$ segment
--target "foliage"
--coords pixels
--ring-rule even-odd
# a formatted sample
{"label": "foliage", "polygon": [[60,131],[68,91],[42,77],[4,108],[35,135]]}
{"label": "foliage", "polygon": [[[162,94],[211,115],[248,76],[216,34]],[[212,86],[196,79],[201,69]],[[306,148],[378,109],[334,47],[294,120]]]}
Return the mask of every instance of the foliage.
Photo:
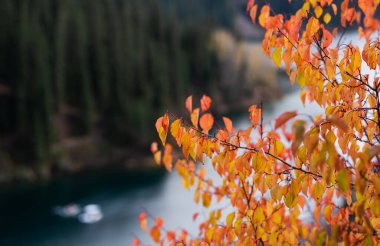
{"label": "foliage", "polygon": [[[2,0],[0,4],[0,106],[0,140],[1,150],[10,153],[13,160],[17,163],[28,163],[50,159],[54,146],[66,139],[93,135],[100,136],[112,144],[132,146],[137,149],[150,144],[154,130],[148,126],[159,116],[151,113],[161,111],[169,104],[175,105],[180,103],[185,95],[201,84],[209,85],[218,68],[213,66],[214,54],[203,44],[208,42],[211,31],[228,17],[233,19],[233,8],[228,8],[225,0],[214,6],[214,13],[204,13],[193,19],[181,17],[182,9],[188,9],[189,1],[183,1],[170,9],[166,0],[149,0],[145,1],[133,0],[44,0]],[[206,2],[202,0],[196,0],[197,8],[201,8]],[[211,17],[215,22],[207,22]],[[172,93],[177,97],[169,97]]]}
{"label": "foliage", "polygon": [[[372,245],[380,241],[380,178],[379,174],[380,148],[380,83],[377,71],[380,64],[380,39],[373,35],[379,28],[379,20],[374,18],[379,2],[371,0],[344,0],[339,6],[332,0],[306,0],[301,8],[290,16],[274,13],[270,4],[258,7],[253,0],[249,0],[247,9],[253,22],[257,21],[266,31],[262,46],[263,50],[279,66],[283,65],[290,78],[291,83],[297,82],[302,89],[300,96],[303,103],[315,102],[324,109],[324,114],[306,118],[296,112],[285,112],[276,119],[273,127],[263,127],[262,108],[254,105],[249,108],[250,126],[246,129],[234,129],[232,121],[223,116],[224,127],[220,126],[209,111],[211,99],[205,96],[201,99],[200,108],[194,108],[191,96],[185,101],[190,114],[190,120],[179,119],[168,113],[157,120],[156,127],[164,148],[163,155],[154,143],[152,148],[156,161],[171,171],[173,165],[182,177],[185,188],[195,187],[194,199],[207,207],[224,199],[229,201],[234,211],[226,215],[221,209],[210,212],[209,218],[199,225],[199,234],[193,238],[189,237],[186,231],[176,232],[168,230],[159,218],[150,229],[150,235],[156,243],[187,245],[265,245],[289,244],[320,245],[344,245],[357,244]],[[355,24],[360,36],[365,39],[365,46],[361,48],[351,43],[342,43],[344,32]],[[205,176],[204,168],[196,169],[195,161],[212,165],[222,179],[221,184],[216,184]],[[172,150],[172,145],[168,143],[167,135],[171,135],[182,151],[182,157]],[[299,216],[301,212],[306,212],[312,207],[313,221],[302,221]],[[145,211],[139,216],[143,229],[147,229],[149,215]],[[340,25],[330,29],[327,25],[334,18],[340,18]],[[134,245],[141,243],[136,239]]]}

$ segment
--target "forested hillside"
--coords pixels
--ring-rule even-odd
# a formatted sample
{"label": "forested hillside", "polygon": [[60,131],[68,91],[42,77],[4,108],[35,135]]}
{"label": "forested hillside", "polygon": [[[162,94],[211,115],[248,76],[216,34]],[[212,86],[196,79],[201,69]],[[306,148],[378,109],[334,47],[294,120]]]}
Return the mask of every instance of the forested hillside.
{"label": "forested hillside", "polygon": [[202,86],[202,93],[207,93],[212,88],[216,88],[221,64],[217,59],[216,49],[211,49],[208,45],[212,31],[218,28],[233,30],[234,17],[239,9],[239,5],[227,0],[218,1],[208,0],[151,0],[145,1],[131,0],[1,0],[0,5],[0,146],[1,150],[0,159],[2,163],[22,164],[22,166],[34,166],[42,164],[53,167],[57,161],[65,158],[68,149],[90,143],[124,146],[133,146],[134,150],[146,149],[152,138],[152,125],[158,114],[163,112],[168,108],[174,111],[179,108],[184,98]]}

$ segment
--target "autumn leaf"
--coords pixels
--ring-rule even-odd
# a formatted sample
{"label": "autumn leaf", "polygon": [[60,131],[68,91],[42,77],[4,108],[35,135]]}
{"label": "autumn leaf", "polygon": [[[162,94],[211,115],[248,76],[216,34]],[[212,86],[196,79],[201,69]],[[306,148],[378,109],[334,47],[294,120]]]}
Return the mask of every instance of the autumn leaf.
{"label": "autumn leaf", "polygon": [[163,226],[163,222],[164,223],[162,218],[160,217],[156,217],[156,222],[155,226],[159,228]]}
{"label": "autumn leaf", "polygon": [[323,19],[326,24],[330,23],[331,19],[331,15],[328,13],[325,14]]}
{"label": "autumn leaf", "polygon": [[337,117],[332,115],[329,115],[327,118],[327,120],[331,122],[333,124],[339,128],[343,131],[346,132],[348,131],[348,127],[346,123],[345,123],[343,119]]}
{"label": "autumn leaf", "polygon": [[193,125],[196,129],[198,129],[198,125],[199,113],[199,108],[196,108],[196,110],[195,108],[191,114],[191,121]]}
{"label": "autumn leaf", "polygon": [[228,118],[226,117],[224,117],[222,118],[226,128],[229,134],[231,134],[234,130],[232,121]]}
{"label": "autumn leaf", "polygon": [[210,107],[212,102],[211,98],[205,95],[203,95],[200,101],[201,108],[203,112],[208,110]]}
{"label": "autumn leaf", "polygon": [[192,113],[192,96],[188,96],[190,97],[187,97],[185,105],[186,105],[186,109],[187,109],[189,113]]}
{"label": "autumn leaf", "polygon": [[200,127],[202,128],[203,132],[208,133],[211,128],[212,128],[214,123],[214,119],[212,115],[209,113],[202,115],[202,117],[200,119]]}
{"label": "autumn leaf", "polygon": [[265,27],[265,25],[267,18],[269,15],[270,9],[268,5],[266,5],[262,7],[261,12],[259,18],[259,24],[263,27]]}
{"label": "autumn leaf", "polygon": [[256,5],[255,5],[251,7],[249,11],[249,12],[251,19],[252,23],[255,23],[256,22],[256,18],[258,6]]}
{"label": "autumn leaf", "polygon": [[168,242],[175,240],[175,235],[176,235],[174,231],[167,231],[166,233],[166,237],[167,241],[170,241]]}
{"label": "autumn leaf", "polygon": [[290,112],[286,112],[279,116],[275,121],[275,129],[277,129],[283,125],[288,121],[296,116],[297,116],[297,112],[296,111],[292,111]]}
{"label": "autumn leaf", "polygon": [[235,212],[231,212],[227,217],[226,219],[226,223],[228,227],[232,227],[233,221],[235,217]]}
{"label": "autumn leaf", "polygon": [[140,241],[138,239],[134,239],[132,243],[132,246],[139,246],[140,245]]}
{"label": "autumn leaf", "polygon": [[347,172],[345,169],[343,169],[339,171],[337,175],[337,183],[339,188],[345,193],[348,191],[350,182]]}
{"label": "autumn leaf", "polygon": [[281,66],[282,51],[282,47],[277,47],[279,48],[276,48],[272,55],[272,57],[274,61],[278,68],[282,67]]}
{"label": "autumn leaf", "polygon": [[[313,103],[325,112],[306,120],[294,120],[297,115],[297,111],[285,112],[275,119],[273,130],[266,126],[256,129],[263,120],[262,110],[255,105],[248,108],[250,124],[246,129],[241,124],[238,131],[234,129],[232,120],[226,117],[219,119],[208,113],[212,100],[205,95],[201,98],[199,108],[193,109],[191,96],[186,99],[186,109],[191,113],[190,120],[194,127],[187,127],[182,119],[171,123],[170,133],[174,138],[179,148],[175,157],[171,153],[175,148],[165,143],[169,122],[163,115],[155,124],[165,151],[162,158],[156,142],[150,146],[156,162],[162,161],[169,171],[173,162],[185,188],[194,192],[194,201],[202,203],[204,207],[210,207],[213,200],[228,202],[232,210],[222,216],[221,209],[209,210],[201,224],[196,238],[189,238],[186,230],[175,232],[165,230],[167,242],[160,236],[163,221],[158,221],[151,230],[152,239],[162,244],[171,244],[182,241],[186,246],[207,243],[214,245],[249,245],[257,242],[270,245],[281,245],[286,244],[327,245],[340,243],[356,245],[371,245],[376,243],[377,237],[371,233],[380,227],[380,185],[378,156],[380,156],[378,119],[380,114],[378,107],[380,79],[376,74],[380,66],[380,56],[378,41],[373,35],[378,32],[380,22],[376,15],[379,3],[369,0],[352,1],[344,0],[338,6],[335,0],[305,1],[293,13],[276,13],[268,3],[257,4],[252,0],[246,6],[253,23],[259,12],[258,23],[266,30],[261,44],[264,52],[279,68],[283,61],[285,73],[289,76],[291,85],[296,81],[302,89],[299,93],[303,104]],[[314,204],[314,222],[310,223],[300,220],[300,213],[310,203]],[[358,36],[363,38],[363,46],[346,38],[342,29],[353,30],[358,26]],[[205,176],[205,167],[196,168],[195,160],[203,163],[218,174],[218,181]],[[224,125],[214,135],[208,134],[217,120],[223,120]],[[335,203],[334,199],[343,195],[346,205]],[[146,229],[146,217],[141,215],[140,226]],[[292,132],[286,124],[292,120]],[[282,134],[277,130],[282,127]],[[262,199],[255,199],[260,194]],[[340,23],[332,18],[340,19]]]}
{"label": "autumn leaf", "polygon": [[164,153],[163,160],[164,165],[168,172],[171,172],[172,168],[172,158],[173,160],[172,153],[172,146],[170,144],[166,144]]}
{"label": "autumn leaf", "polygon": [[208,207],[210,206],[211,202],[211,196],[208,192],[204,192],[202,196],[202,200],[203,206],[207,208]]}
{"label": "autumn leaf", "polygon": [[261,119],[261,113],[262,113],[260,108],[256,108],[258,107],[256,105],[252,105],[249,109],[248,111],[250,112],[250,119],[253,127],[256,128],[259,123]]}
{"label": "autumn leaf", "polygon": [[168,114],[163,115],[165,116],[159,118],[156,122],[156,125],[155,125],[161,141],[164,146],[165,144],[167,135],[169,126],[169,119]]}
{"label": "autumn leaf", "polygon": [[147,223],[146,214],[143,210],[143,212],[141,212],[139,216],[140,226],[143,231],[146,231]]}
{"label": "autumn leaf", "polygon": [[317,17],[318,18],[322,15],[323,11],[322,7],[321,6],[317,6],[314,10],[316,18]]}
{"label": "autumn leaf", "polygon": [[159,243],[160,241],[161,233],[160,229],[156,226],[153,226],[150,231],[150,234],[151,238],[155,241],[153,242]]}

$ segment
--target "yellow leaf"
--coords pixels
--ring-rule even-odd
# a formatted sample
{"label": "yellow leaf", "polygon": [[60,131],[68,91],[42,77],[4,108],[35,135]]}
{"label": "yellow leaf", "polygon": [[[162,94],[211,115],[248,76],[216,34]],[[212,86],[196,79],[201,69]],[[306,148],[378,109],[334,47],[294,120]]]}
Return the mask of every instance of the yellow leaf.
{"label": "yellow leaf", "polygon": [[195,108],[191,114],[191,121],[193,125],[196,129],[198,129],[198,125],[199,113],[199,108],[196,108],[196,110]]}
{"label": "yellow leaf", "polygon": [[181,120],[179,119],[175,120],[171,125],[170,131],[171,131],[172,136],[176,139],[177,143],[180,143],[181,131],[180,127],[181,125]]}
{"label": "yellow leaf", "polygon": [[331,222],[332,211],[332,207],[330,204],[326,206],[323,211],[324,216],[326,221],[329,223]]}
{"label": "yellow leaf", "polygon": [[343,169],[339,171],[337,175],[337,180],[338,186],[345,194],[348,191],[350,182],[347,172],[347,170]]}
{"label": "yellow leaf", "polygon": [[279,67],[280,69],[281,65],[282,51],[282,47],[277,47],[279,48],[276,48],[272,55],[272,57],[274,61],[278,68]]}
{"label": "yellow leaf", "polygon": [[304,71],[303,72],[302,70],[298,72],[297,78],[297,82],[301,88],[305,87],[306,83],[306,79]]}
{"label": "yellow leaf", "polygon": [[260,207],[257,207],[254,213],[254,219],[256,223],[261,224],[265,219],[265,217],[262,207],[258,206]]}
{"label": "yellow leaf", "polygon": [[254,154],[252,160],[252,166],[256,173],[262,173],[265,169],[266,163],[266,159],[260,154]]}
{"label": "yellow leaf", "polygon": [[316,183],[314,187],[314,196],[318,202],[320,200],[324,192],[324,188],[323,188],[322,184],[318,183]]}
{"label": "yellow leaf", "polygon": [[210,227],[210,229],[209,227],[206,233],[206,237],[209,243],[210,241],[211,243],[214,233],[215,229],[214,227]]}
{"label": "yellow leaf", "polygon": [[374,215],[376,216],[380,216],[380,200],[379,198],[375,198],[371,206],[371,210]]}
{"label": "yellow leaf", "polygon": [[272,216],[272,218],[273,222],[279,225],[281,224],[282,220],[282,219],[278,212],[275,212]]}
{"label": "yellow leaf", "polygon": [[161,164],[161,151],[156,151],[154,154],[154,159],[156,164],[159,165]]}
{"label": "yellow leaf", "polygon": [[293,189],[290,189],[286,195],[285,196],[285,204],[288,208],[292,208],[297,204],[298,198],[297,194],[295,194]]}
{"label": "yellow leaf", "polygon": [[262,7],[261,12],[259,18],[259,24],[263,27],[265,27],[265,25],[267,18],[269,15],[270,9],[268,5],[266,5]]}
{"label": "yellow leaf", "polygon": [[232,224],[235,216],[235,212],[233,212],[229,214],[226,219],[226,223],[228,227],[232,227]]}
{"label": "yellow leaf", "polygon": [[323,11],[322,7],[318,5],[314,10],[314,12],[317,18],[318,18],[322,15]]}
{"label": "yellow leaf", "polygon": [[211,196],[208,192],[204,192],[202,196],[202,200],[203,206],[207,208],[208,207],[210,206],[211,202]]}
{"label": "yellow leaf", "polygon": [[328,13],[325,14],[323,19],[326,24],[328,24],[331,20],[331,15]]}

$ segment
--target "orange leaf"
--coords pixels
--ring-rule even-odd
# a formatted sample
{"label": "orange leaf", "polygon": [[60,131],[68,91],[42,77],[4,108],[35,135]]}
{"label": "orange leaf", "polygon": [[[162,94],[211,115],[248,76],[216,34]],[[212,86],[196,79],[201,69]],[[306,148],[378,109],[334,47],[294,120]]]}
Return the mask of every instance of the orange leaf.
{"label": "orange leaf", "polygon": [[146,213],[144,211],[142,212],[141,212],[139,216],[140,226],[143,231],[146,231],[147,223],[146,217]]}
{"label": "orange leaf", "polygon": [[327,121],[328,120],[333,124],[342,130],[346,132],[347,130],[348,132],[348,127],[346,123],[345,123],[343,119],[337,117],[332,115],[330,115],[327,117]]}
{"label": "orange leaf", "polygon": [[202,111],[205,111],[209,109],[211,105],[212,101],[211,98],[205,95],[203,95],[200,101]]}
{"label": "orange leaf", "polygon": [[165,145],[167,134],[169,126],[169,119],[168,114],[166,114],[162,117],[161,117],[157,120],[155,125],[160,138],[163,145]]}
{"label": "orange leaf", "polygon": [[268,5],[266,5],[262,7],[261,12],[259,18],[259,24],[263,27],[265,27],[266,20],[267,20],[269,15],[270,9]]}
{"label": "orange leaf", "polygon": [[156,217],[156,226],[158,227],[162,227],[163,223],[163,219],[160,217]]}
{"label": "orange leaf", "polygon": [[208,133],[209,131],[212,127],[214,123],[214,119],[212,115],[208,113],[206,114],[205,114],[201,117],[200,121],[200,125],[203,131],[203,132]]}
{"label": "orange leaf", "polygon": [[290,112],[286,112],[279,116],[275,121],[275,129],[277,129],[287,122],[287,121],[291,119],[297,115],[297,112],[296,111],[292,111]]}
{"label": "orange leaf", "polygon": [[192,111],[192,96],[188,96],[190,97],[187,97],[185,105],[186,105],[186,108],[189,112],[190,114]]}
{"label": "orange leaf", "polygon": [[140,241],[138,239],[134,239],[132,243],[132,246],[139,246],[140,245]]}
{"label": "orange leaf", "polygon": [[252,23],[255,23],[256,19],[257,11],[258,6],[256,5],[254,5],[254,6],[250,8],[249,12],[251,19]]}
{"label": "orange leaf", "polygon": [[173,160],[172,153],[172,146],[169,144],[168,143],[165,147],[164,155],[163,158],[163,162],[166,169],[170,172],[171,172],[172,168],[172,158]]}
{"label": "orange leaf", "polygon": [[250,119],[252,124],[254,128],[258,125],[261,119],[261,109],[256,106],[257,105],[252,105],[249,109],[248,111],[250,112]]}
{"label": "orange leaf", "polygon": [[234,130],[232,122],[229,118],[225,117],[222,117],[224,123],[229,134],[231,134]]}
{"label": "orange leaf", "polygon": [[156,226],[155,226],[151,228],[150,233],[151,238],[157,243],[161,242],[160,241],[161,232],[159,228]]}

